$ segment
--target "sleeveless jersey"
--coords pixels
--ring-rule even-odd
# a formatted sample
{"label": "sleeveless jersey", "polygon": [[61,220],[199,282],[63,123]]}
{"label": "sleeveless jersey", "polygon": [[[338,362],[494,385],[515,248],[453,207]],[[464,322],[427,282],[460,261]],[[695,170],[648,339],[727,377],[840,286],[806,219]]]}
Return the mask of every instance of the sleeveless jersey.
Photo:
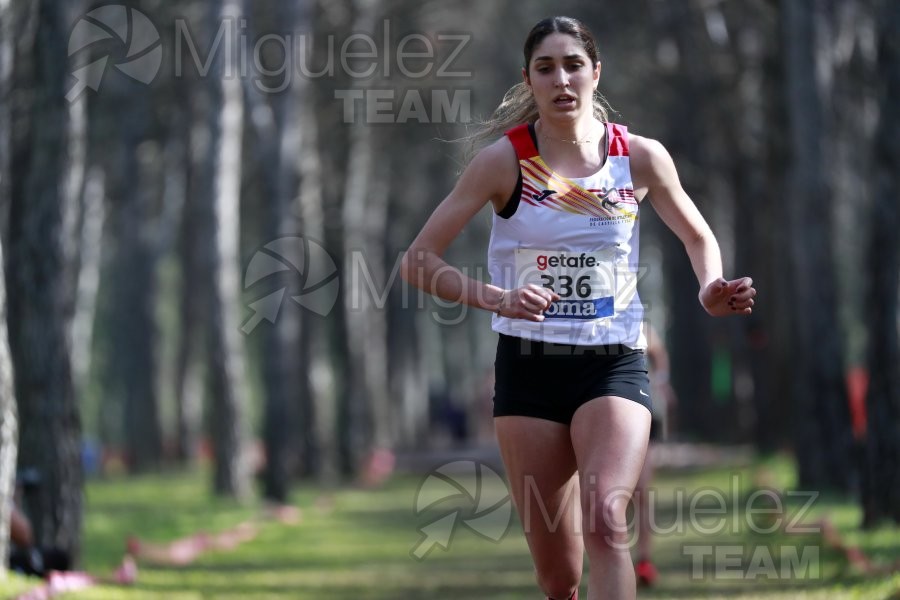
{"label": "sleeveless jersey", "polygon": [[553,171],[538,154],[533,125],[524,124],[505,132],[515,149],[519,164],[520,176],[513,196],[502,211],[494,214],[488,254],[488,268],[493,284],[508,290],[530,283],[553,289],[561,298],[544,312],[545,320],[540,323],[494,315],[491,328],[499,333],[534,340],[564,344],[593,345],[621,344],[633,348],[646,348],[646,342],[642,330],[643,306],[637,293],[639,232],[638,211],[630,170],[627,127],[615,124],[606,124],[607,158],[600,170],[586,178],[566,178]]}

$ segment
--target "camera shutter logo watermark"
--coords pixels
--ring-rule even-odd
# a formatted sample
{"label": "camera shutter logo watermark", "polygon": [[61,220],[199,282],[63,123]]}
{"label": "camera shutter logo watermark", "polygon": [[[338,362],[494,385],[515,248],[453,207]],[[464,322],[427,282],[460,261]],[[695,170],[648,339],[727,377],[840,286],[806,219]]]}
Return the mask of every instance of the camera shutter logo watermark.
{"label": "camera shutter logo watermark", "polygon": [[149,84],[159,71],[162,59],[162,45],[159,33],[147,16],[136,9],[118,5],[107,5],[95,9],[87,13],[77,22],[70,35],[67,54],[72,59],[77,54],[90,51],[90,47],[105,41],[118,41],[123,50],[113,54],[107,53],[86,65],[73,70],[72,75],[76,81],[66,96],[68,102],[73,102],[88,88],[98,91],[109,62],[113,60],[113,66],[125,75],[142,83]]}
{"label": "camera shutter logo watermark", "polygon": [[264,319],[275,324],[286,294],[290,294],[291,299],[301,306],[321,316],[326,316],[333,308],[336,302],[339,286],[338,271],[335,262],[321,245],[304,237],[283,237],[268,243],[253,255],[244,274],[244,292],[266,280],[275,280],[277,274],[291,275],[290,285],[279,285],[247,305],[254,312],[241,327],[243,332],[249,335]]}
{"label": "camera shutter logo watermark", "polygon": [[447,551],[455,532],[461,524],[479,536],[494,542],[499,542],[509,530],[512,506],[508,490],[502,477],[488,465],[474,460],[450,462],[432,471],[420,486],[416,496],[415,513],[420,516],[427,514],[427,522],[418,528],[422,536],[409,553],[416,560],[424,560],[437,545]]}

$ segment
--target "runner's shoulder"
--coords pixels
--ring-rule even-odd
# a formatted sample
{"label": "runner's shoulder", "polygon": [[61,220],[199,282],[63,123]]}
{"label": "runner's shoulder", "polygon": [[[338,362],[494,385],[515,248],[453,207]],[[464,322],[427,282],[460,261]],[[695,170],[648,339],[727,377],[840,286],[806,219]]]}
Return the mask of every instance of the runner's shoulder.
{"label": "runner's shoulder", "polygon": [[514,148],[508,137],[504,136],[480,150],[469,164],[464,175],[468,174],[475,179],[482,190],[488,193],[491,199],[500,199],[504,201],[509,198],[515,188],[519,173],[519,167]]}

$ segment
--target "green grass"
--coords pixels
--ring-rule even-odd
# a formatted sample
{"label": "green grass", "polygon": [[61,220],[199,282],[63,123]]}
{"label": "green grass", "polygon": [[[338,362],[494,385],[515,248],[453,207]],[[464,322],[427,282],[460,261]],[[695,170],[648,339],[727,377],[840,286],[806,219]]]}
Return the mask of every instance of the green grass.
{"label": "green grass", "polygon": [[[174,568],[141,564],[138,582],[133,588],[99,587],[65,596],[74,599],[172,600],[270,598],[353,600],[484,599],[490,600],[540,598],[524,539],[516,519],[498,544],[461,527],[456,529],[448,550],[436,548],[421,561],[409,555],[421,538],[419,528],[456,506],[466,509],[466,501],[449,499],[418,516],[414,508],[421,476],[399,476],[380,490],[339,489],[327,493],[305,486],[293,498],[303,512],[301,523],[293,526],[261,520],[259,536],[234,550],[210,552],[188,567]],[[640,593],[645,598],[842,599],[900,598],[900,575],[872,577],[859,573],[838,553],[823,546],[819,534],[754,533],[747,524],[763,525],[797,516],[805,503],[788,496],[781,514],[747,516],[748,496],[763,483],[789,488],[792,482],[789,464],[779,458],[744,470],[713,469],[659,474],[654,485],[659,497],[658,524],[677,525],[676,499],[681,495],[686,511],[692,499],[714,509],[718,493],[726,504],[726,514],[678,527],[674,533],[655,537],[655,559],[662,575],[658,588]],[[110,573],[123,555],[125,537],[131,532],[146,540],[162,542],[200,531],[220,531],[259,514],[259,505],[244,506],[210,499],[203,475],[187,474],[90,483],[88,487],[84,542],[84,566],[93,573]],[[859,509],[842,499],[818,497],[803,520],[806,524],[827,513],[850,544],[857,544],[879,564],[900,560],[900,529],[887,527],[871,532],[858,531]],[[705,546],[743,551],[736,568],[723,569],[708,558],[693,578],[690,550]],[[804,576],[796,577],[794,568],[781,578],[781,555],[818,549],[818,559],[809,561]],[[0,597],[12,597],[30,583],[15,577],[0,584]],[[776,570],[760,568],[746,576],[754,552],[773,559]],[[495,511],[489,532],[506,529],[502,510]],[[496,481],[481,491],[502,498],[506,489]],[[723,529],[713,534],[703,534],[702,527]]]}

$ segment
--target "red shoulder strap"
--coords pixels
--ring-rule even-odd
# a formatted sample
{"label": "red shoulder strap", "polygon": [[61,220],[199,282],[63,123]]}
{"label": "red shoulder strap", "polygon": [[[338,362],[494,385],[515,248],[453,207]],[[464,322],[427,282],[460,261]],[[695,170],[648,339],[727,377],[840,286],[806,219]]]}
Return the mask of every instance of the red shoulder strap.
{"label": "red shoulder strap", "polygon": [[609,156],[629,156],[628,135],[626,126],[612,123],[608,123],[607,127],[609,143]]}
{"label": "red shoulder strap", "polygon": [[520,160],[532,158],[538,155],[538,152],[530,133],[528,123],[514,127],[504,133],[510,140],[515,150],[518,159]]}

